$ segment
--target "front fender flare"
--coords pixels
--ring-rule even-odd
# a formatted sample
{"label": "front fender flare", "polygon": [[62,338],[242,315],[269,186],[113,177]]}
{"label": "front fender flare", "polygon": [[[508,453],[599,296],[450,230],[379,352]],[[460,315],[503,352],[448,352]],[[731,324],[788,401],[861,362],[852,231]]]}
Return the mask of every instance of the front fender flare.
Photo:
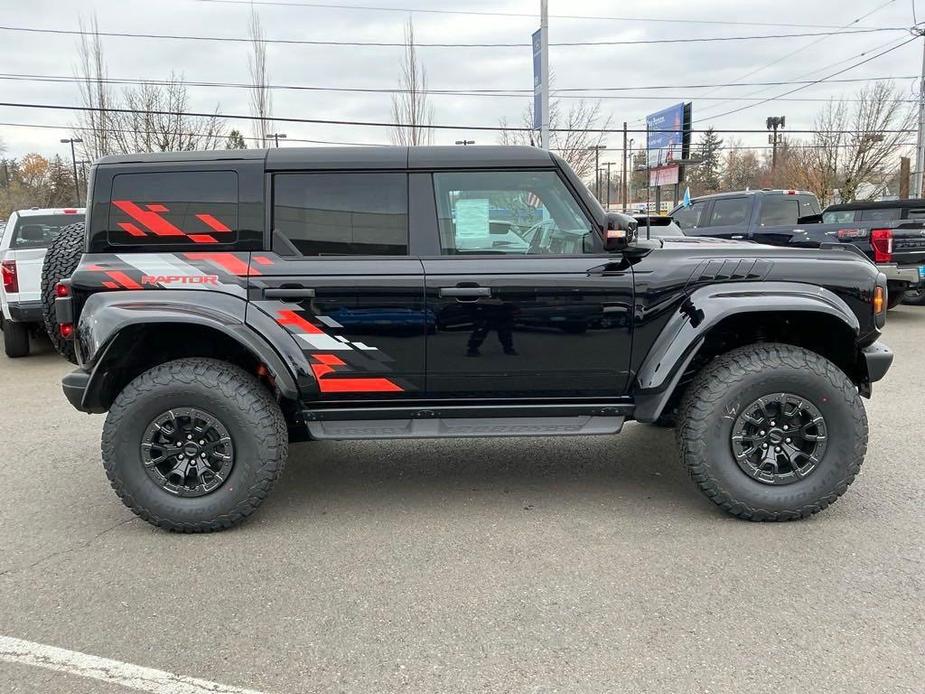
{"label": "front fender flare", "polygon": [[244,322],[247,304],[242,298],[216,292],[185,290],[155,292],[141,291],[100,292],[89,297],[82,308],[77,329],[77,351],[80,367],[90,375],[83,398],[82,409],[101,412],[99,403],[94,403],[94,394],[98,391],[105,372],[104,366],[112,356],[111,351],[120,347],[120,337],[129,327],[150,324],[190,324],[210,328],[227,336],[245,348],[266,366],[282,396],[294,400],[299,399],[299,391],[294,374],[281,357],[278,349]]}
{"label": "front fender flare", "polygon": [[733,315],[760,312],[815,312],[835,317],[846,325],[857,336],[861,327],[856,316],[844,301],[831,291],[821,287],[802,283],[770,282],[750,282],[734,285],[711,285],[697,289],[680,306],[664,327],[642,363],[635,377],[634,396],[636,401],[635,418],[642,422],[653,422],[661,415],[683,374],[702,346],[708,332],[723,320]]}

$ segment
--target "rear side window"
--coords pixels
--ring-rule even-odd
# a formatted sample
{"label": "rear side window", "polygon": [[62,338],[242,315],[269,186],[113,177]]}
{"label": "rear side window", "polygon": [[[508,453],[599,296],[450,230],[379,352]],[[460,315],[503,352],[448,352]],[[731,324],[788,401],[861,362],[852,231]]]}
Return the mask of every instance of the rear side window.
{"label": "rear side window", "polygon": [[229,171],[205,172],[178,172],[123,174],[114,176],[109,217],[109,243],[116,245],[179,245],[202,246],[235,243],[238,233],[238,189],[237,174]]}
{"label": "rear side window", "polygon": [[897,207],[892,208],[885,208],[865,209],[860,211],[859,216],[859,221],[890,221],[900,219],[901,210]]}
{"label": "rear side window", "polygon": [[815,195],[805,194],[803,195],[798,195],[797,198],[799,202],[800,210],[799,216],[801,217],[817,215],[821,214],[821,208]]}
{"label": "rear side window", "polygon": [[925,209],[919,208],[908,209],[907,218],[911,220],[921,220],[925,219]]}
{"label": "rear side window", "polygon": [[796,224],[800,215],[799,202],[794,196],[772,195],[763,197],[760,216],[760,226],[767,226]]}
{"label": "rear side window", "polygon": [[675,211],[672,216],[677,225],[682,229],[688,229],[695,228],[701,225],[701,218],[706,205],[702,202],[693,202],[691,206],[686,208],[682,207]]}
{"label": "rear side window", "polygon": [[855,221],[856,212],[853,210],[838,210],[834,211],[827,211],[823,213],[823,223],[829,224],[840,223],[850,223]]}
{"label": "rear side window", "polygon": [[374,255],[385,256],[408,255],[407,175],[403,173],[370,174],[360,173],[298,173],[274,175],[273,226],[273,250],[281,255],[321,256],[326,255]]}
{"label": "rear side window", "polygon": [[31,215],[19,217],[11,232],[10,249],[46,248],[55,239],[62,228],[75,223],[84,221],[84,214],[62,214],[60,215]]}
{"label": "rear side window", "polygon": [[709,226],[713,227],[718,226],[728,226],[745,224],[747,220],[748,210],[748,200],[744,197],[736,198],[721,198],[714,201],[713,209]]}

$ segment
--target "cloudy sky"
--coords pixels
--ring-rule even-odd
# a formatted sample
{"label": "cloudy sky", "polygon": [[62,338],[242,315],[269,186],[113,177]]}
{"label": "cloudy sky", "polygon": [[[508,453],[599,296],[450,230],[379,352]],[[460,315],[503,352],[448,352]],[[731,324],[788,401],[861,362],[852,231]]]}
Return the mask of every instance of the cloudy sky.
{"label": "cloudy sky", "polygon": [[[768,115],[786,115],[788,130],[808,128],[827,97],[850,97],[864,82],[824,82],[770,103],[741,100],[775,97],[800,85],[699,88],[695,85],[813,80],[850,68],[833,79],[849,80],[892,77],[910,97],[921,65],[921,38],[862,65],[851,66],[911,38],[907,31],[889,30],[849,34],[698,42],[612,45],[617,42],[835,32],[867,14],[853,29],[907,28],[913,24],[912,0],[777,0],[770,2],[731,0],[628,0],[550,0],[550,63],[556,87],[602,100],[602,108],[618,127],[625,120],[637,128],[645,115],[683,100],[693,101],[695,127],[738,129],[763,128]],[[539,0],[458,0],[454,3],[419,0],[332,0],[316,3],[300,0],[254,0],[268,39],[401,42],[404,23],[412,16],[418,43],[514,43],[513,47],[422,47],[419,51],[433,89],[531,90],[532,86],[530,35],[538,26]],[[102,32],[246,37],[250,5],[243,0],[28,0],[0,0],[0,65],[3,102],[77,105],[78,95],[75,83],[31,81],[34,76],[73,76],[76,63],[76,36],[16,31],[12,28],[73,30],[94,12]],[[104,46],[111,79],[164,79],[174,70],[189,81],[248,82],[248,47],[244,43],[113,37],[105,37]],[[269,46],[269,68],[273,84],[344,88],[396,88],[401,52],[400,47],[273,45]],[[383,93],[276,90],[274,94],[274,115],[315,119],[389,121],[390,95]],[[48,155],[67,152],[57,140],[68,135],[75,113],[0,106],[0,136],[9,157],[35,151]],[[497,126],[500,117],[518,123],[530,97],[432,95],[436,124]],[[364,126],[279,123],[277,129],[294,138],[351,143],[388,143],[388,129]],[[249,98],[244,88],[190,87],[193,109],[247,115]],[[450,143],[464,137],[485,145],[497,142],[497,133],[462,129],[436,132],[437,143]],[[734,135],[748,145],[766,145],[767,135]],[[555,46],[556,42],[612,42],[601,46]],[[251,135],[249,123],[229,119],[227,124]],[[608,135],[608,144],[619,148],[623,135]],[[619,160],[618,150],[604,158]]]}

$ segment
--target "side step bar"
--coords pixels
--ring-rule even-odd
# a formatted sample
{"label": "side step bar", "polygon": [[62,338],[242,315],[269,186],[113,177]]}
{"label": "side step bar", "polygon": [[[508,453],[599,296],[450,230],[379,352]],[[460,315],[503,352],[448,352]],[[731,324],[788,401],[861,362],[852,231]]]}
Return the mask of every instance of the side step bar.
{"label": "side step bar", "polygon": [[630,409],[624,405],[576,405],[490,406],[442,406],[431,409],[410,407],[305,410],[303,414],[311,437],[320,440],[338,440],[538,436],[599,435],[619,433]]}

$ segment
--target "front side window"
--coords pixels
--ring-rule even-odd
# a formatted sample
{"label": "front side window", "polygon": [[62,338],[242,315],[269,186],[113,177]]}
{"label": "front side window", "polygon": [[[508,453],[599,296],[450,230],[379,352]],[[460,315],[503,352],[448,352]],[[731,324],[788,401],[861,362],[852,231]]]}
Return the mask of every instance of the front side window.
{"label": "front side window", "polygon": [[728,226],[745,224],[747,220],[748,208],[748,200],[744,197],[739,197],[735,198],[724,198],[716,199],[714,203],[711,220],[709,226],[713,227],[718,226]]}
{"label": "front side window", "polygon": [[273,250],[282,255],[322,256],[360,255],[389,256],[408,254],[408,207],[407,176],[403,173],[294,173],[275,175],[273,181]]}
{"label": "front side window", "polygon": [[900,219],[901,210],[896,206],[891,208],[877,208],[860,210],[859,221],[891,221]]}
{"label": "front side window", "polygon": [[672,217],[677,224],[682,230],[696,228],[701,225],[701,219],[703,211],[705,208],[705,203],[701,202],[694,202],[688,207],[684,207],[680,208],[673,213]]}
{"label": "front side window", "polygon": [[554,171],[469,171],[438,173],[433,174],[436,197],[442,254],[575,255],[595,250],[593,228],[568,189]]}
{"label": "front side window", "polygon": [[197,172],[134,173],[116,175],[113,180],[108,233],[109,243],[117,245],[188,245],[195,246],[234,243],[238,235],[238,192],[237,173],[230,171],[203,171]]}

